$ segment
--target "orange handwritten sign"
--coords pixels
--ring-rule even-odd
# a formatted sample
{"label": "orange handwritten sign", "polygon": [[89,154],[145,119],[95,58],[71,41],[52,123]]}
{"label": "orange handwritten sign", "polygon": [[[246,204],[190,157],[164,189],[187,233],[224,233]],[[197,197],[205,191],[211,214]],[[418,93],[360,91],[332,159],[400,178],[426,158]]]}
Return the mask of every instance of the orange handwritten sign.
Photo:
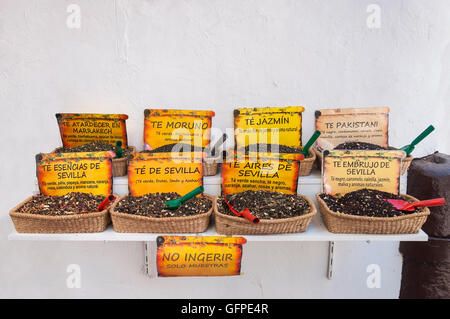
{"label": "orange handwritten sign", "polygon": [[121,141],[124,148],[128,146],[127,137],[126,124],[125,120],[128,119],[128,115],[122,114],[80,114],[58,113],[56,116],[58,123],[63,144],[63,146],[69,148],[94,142],[102,142],[115,145],[117,141]]}
{"label": "orange handwritten sign", "polygon": [[177,155],[170,153],[138,153],[130,160],[128,168],[128,177],[129,193],[133,196],[141,196],[149,193],[166,192],[175,192],[181,195],[203,184],[203,179],[202,160],[203,153],[191,152],[193,153],[184,153]]}
{"label": "orange handwritten sign", "polygon": [[203,237],[175,236],[159,236],[157,239],[157,268],[159,276],[231,276],[240,274],[242,254],[242,245],[246,243],[246,239],[242,237],[223,237],[219,236]]}
{"label": "orange handwritten sign", "polygon": [[[63,155],[59,154],[40,154],[36,155],[36,168],[39,187],[41,194],[56,196],[61,196],[71,192],[78,192],[89,193],[97,195],[110,195],[112,192],[112,167],[111,152],[84,153],[68,153]],[[105,156],[100,157],[101,153]]]}
{"label": "orange handwritten sign", "polygon": [[405,157],[405,152],[401,151],[391,151],[369,150],[360,151],[356,150],[333,150],[331,151],[324,151],[323,164],[323,177],[324,191],[328,194],[340,196],[350,192],[365,188],[374,189],[395,194],[399,194],[400,180],[401,160]]}
{"label": "orange handwritten sign", "polygon": [[208,145],[210,141],[211,120],[215,113],[211,111],[176,110],[170,109],[146,109],[144,113],[144,142],[146,150],[151,150],[166,145],[176,143],[183,143],[192,145],[196,147],[204,147]]}

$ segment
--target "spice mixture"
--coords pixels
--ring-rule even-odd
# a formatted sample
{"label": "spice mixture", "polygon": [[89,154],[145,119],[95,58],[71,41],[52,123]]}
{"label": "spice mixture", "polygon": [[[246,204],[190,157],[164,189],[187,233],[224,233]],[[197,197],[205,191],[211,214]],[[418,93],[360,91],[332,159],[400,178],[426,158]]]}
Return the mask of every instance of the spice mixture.
{"label": "spice mixture", "polygon": [[[225,198],[236,211],[240,212],[247,208],[249,209],[251,213],[260,219],[279,219],[299,216],[310,212],[310,207],[307,201],[295,194],[285,194],[277,192],[263,191],[249,191],[225,195]],[[229,208],[222,196],[218,198],[217,204],[219,212],[232,216],[236,216]]]}
{"label": "spice mixture", "polygon": [[[272,149],[278,153],[298,154],[302,152],[302,148],[293,148],[288,146],[275,144],[251,144],[243,148],[246,155],[250,152],[248,151],[267,152],[272,152]],[[313,155],[308,154],[308,158],[309,157]]]}
{"label": "spice mixture", "polygon": [[173,144],[168,144],[154,149],[152,150],[145,150],[141,152],[144,153],[157,153],[172,152],[176,151],[177,152],[201,152],[203,148],[199,147],[196,147],[192,145],[183,143],[171,143]]}
{"label": "spice mixture", "polygon": [[382,150],[386,148],[384,148],[378,145],[364,142],[346,142],[338,145],[333,149],[338,150]]}
{"label": "spice mixture", "polygon": [[177,217],[197,215],[208,212],[212,207],[212,201],[206,197],[195,197],[188,200],[175,210],[165,209],[165,202],[182,197],[178,194],[173,192],[168,193],[153,193],[135,197],[129,195],[120,201],[114,210],[117,212],[158,218],[171,217]]}
{"label": "spice mixture", "polygon": [[[78,146],[71,148],[65,148],[63,147],[56,150],[56,153],[61,153],[82,152],[92,152],[111,151],[115,151],[115,147],[112,145],[107,143],[99,142],[92,142],[94,143],[90,143]],[[128,148],[123,150],[123,157],[126,158],[132,158],[132,148]]]}
{"label": "spice mixture", "polygon": [[46,215],[70,215],[82,213],[96,212],[100,204],[105,200],[105,196],[88,194],[86,193],[72,192],[62,196],[58,196],[36,195],[29,201],[19,208],[17,212]]}
{"label": "spice mixture", "polygon": [[405,198],[389,193],[371,189],[363,189],[348,193],[339,198],[325,194],[321,194],[320,196],[325,202],[331,211],[353,215],[377,217],[390,217],[406,215],[412,213],[421,211],[423,208],[416,208],[415,211],[408,212],[398,210],[388,202],[381,199],[399,199],[407,201]]}

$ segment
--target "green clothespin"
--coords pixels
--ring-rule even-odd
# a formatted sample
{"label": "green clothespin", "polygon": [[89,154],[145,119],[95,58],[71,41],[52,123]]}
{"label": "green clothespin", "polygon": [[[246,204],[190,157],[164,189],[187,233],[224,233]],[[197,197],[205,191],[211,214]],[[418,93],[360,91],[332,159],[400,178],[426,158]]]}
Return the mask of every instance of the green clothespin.
{"label": "green clothespin", "polygon": [[116,144],[115,148],[116,158],[121,158],[123,157],[123,153],[124,151],[122,147],[122,141],[117,141]]}
{"label": "green clothespin", "polygon": [[166,202],[165,205],[167,209],[176,209],[185,202],[190,199],[194,197],[199,194],[203,193],[204,189],[203,186],[199,186],[185,195],[178,199],[173,200],[169,201]]}
{"label": "green clothespin", "polygon": [[309,152],[309,150],[312,145],[317,139],[320,136],[321,132],[317,130],[316,130],[306,144],[303,149],[301,153],[305,158],[308,156]]}
{"label": "green clothespin", "polygon": [[406,156],[409,156],[414,149],[416,145],[420,142],[426,137],[435,129],[433,125],[429,125],[420,135],[413,140],[411,144],[403,146],[403,147],[399,149],[406,152]]}

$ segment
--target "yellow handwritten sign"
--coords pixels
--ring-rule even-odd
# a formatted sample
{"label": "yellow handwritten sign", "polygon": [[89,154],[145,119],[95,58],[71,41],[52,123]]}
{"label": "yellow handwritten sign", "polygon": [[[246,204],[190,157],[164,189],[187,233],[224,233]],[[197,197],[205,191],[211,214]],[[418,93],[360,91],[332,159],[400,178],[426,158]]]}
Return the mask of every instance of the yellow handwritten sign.
{"label": "yellow handwritten sign", "polygon": [[295,148],[299,148],[302,144],[302,112],[305,110],[304,107],[276,107],[254,108],[239,108],[234,111],[235,140],[237,148],[245,147],[250,144],[256,144],[260,143],[267,144],[279,144]]}
{"label": "yellow handwritten sign", "polygon": [[144,112],[144,142],[146,150],[151,150],[162,146],[179,142],[192,145],[196,147],[204,147],[208,145],[210,140],[211,119],[216,114],[212,111],[179,110],[165,109],[146,109]]}
{"label": "yellow handwritten sign", "polygon": [[157,239],[157,268],[159,276],[231,276],[240,274],[242,254],[242,245],[246,243],[246,239],[242,237],[222,237],[218,236],[204,237],[174,236],[159,236]]}
{"label": "yellow handwritten sign", "polygon": [[176,156],[170,153],[143,153],[135,154],[129,163],[128,170],[128,179],[129,191],[132,196],[141,196],[149,193],[166,192],[175,192],[182,195],[195,188],[202,185],[203,181],[202,177],[203,173],[201,160],[203,153],[193,153]]}
{"label": "yellow handwritten sign", "polygon": [[89,193],[97,195],[110,195],[112,192],[112,156],[111,152],[102,152],[88,153],[82,152],[82,153],[50,154],[40,154],[36,155],[36,165],[37,175],[40,192],[44,195],[61,196],[71,192],[78,192]]}
{"label": "yellow handwritten sign", "polygon": [[246,156],[242,159],[238,159],[234,162],[227,162],[222,164],[222,193],[225,194],[241,192],[248,190],[258,190],[273,191],[292,194],[297,192],[297,185],[299,169],[299,162],[294,160],[286,160],[279,158],[253,158]]}
{"label": "yellow handwritten sign", "polygon": [[80,114],[58,113],[56,116],[58,123],[63,144],[64,147],[70,148],[94,142],[102,142],[115,145],[117,141],[121,141],[124,148],[128,147],[127,138],[126,124],[125,120],[128,119],[128,115],[120,114]]}
{"label": "yellow handwritten sign", "polygon": [[352,108],[324,109],[316,111],[315,115],[316,119],[315,124],[315,128],[321,132],[321,134],[316,143],[319,150],[330,150],[342,143],[347,142],[363,142],[375,144],[384,147],[388,147],[389,107],[377,107],[375,108]]}
{"label": "yellow handwritten sign", "polygon": [[395,194],[399,194],[401,163],[402,158],[406,155],[404,151],[390,151],[368,150],[363,151],[343,150],[335,150],[331,151],[324,151],[323,164],[323,175],[324,191],[328,194],[340,196],[346,193],[365,188],[374,189]]}

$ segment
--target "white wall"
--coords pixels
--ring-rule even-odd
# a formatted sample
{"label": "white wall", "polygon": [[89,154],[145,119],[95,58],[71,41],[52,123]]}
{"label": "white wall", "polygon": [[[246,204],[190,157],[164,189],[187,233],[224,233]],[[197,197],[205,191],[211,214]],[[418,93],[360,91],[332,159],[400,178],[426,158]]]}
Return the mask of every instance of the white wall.
{"label": "white wall", "polygon": [[[232,109],[238,106],[274,106],[305,105],[304,134],[309,137],[313,129],[313,113],[315,109],[328,107],[387,106],[391,108],[390,143],[394,146],[403,146],[430,123],[438,128],[414,153],[417,157],[435,151],[450,152],[448,114],[450,99],[450,1],[376,1],[381,7],[381,29],[367,28],[367,6],[375,1],[355,0],[342,1],[196,0],[115,1],[59,0],[36,1],[2,0],[0,4],[0,106],[3,113],[0,138],[3,154],[0,158],[0,190],[2,197],[0,204],[0,297],[347,297],[394,298],[398,296],[402,261],[395,243],[339,243],[334,281],[325,279],[327,243],[279,244],[247,244],[244,249],[244,275],[236,278],[167,278],[149,279],[142,274],[142,243],[76,243],[8,242],[6,236],[13,229],[7,211],[34,191],[34,154],[52,150],[61,143],[54,113],[61,112],[127,113],[130,144],[142,147],[143,108],[160,107],[212,109],[217,113],[212,125],[222,129],[232,126]],[[82,289],[67,289],[65,282],[67,264],[79,263],[83,272]],[[382,265],[383,281],[381,289],[367,289],[365,266],[370,263]],[[81,29],[66,28],[67,7],[72,2],[81,7]]]}

